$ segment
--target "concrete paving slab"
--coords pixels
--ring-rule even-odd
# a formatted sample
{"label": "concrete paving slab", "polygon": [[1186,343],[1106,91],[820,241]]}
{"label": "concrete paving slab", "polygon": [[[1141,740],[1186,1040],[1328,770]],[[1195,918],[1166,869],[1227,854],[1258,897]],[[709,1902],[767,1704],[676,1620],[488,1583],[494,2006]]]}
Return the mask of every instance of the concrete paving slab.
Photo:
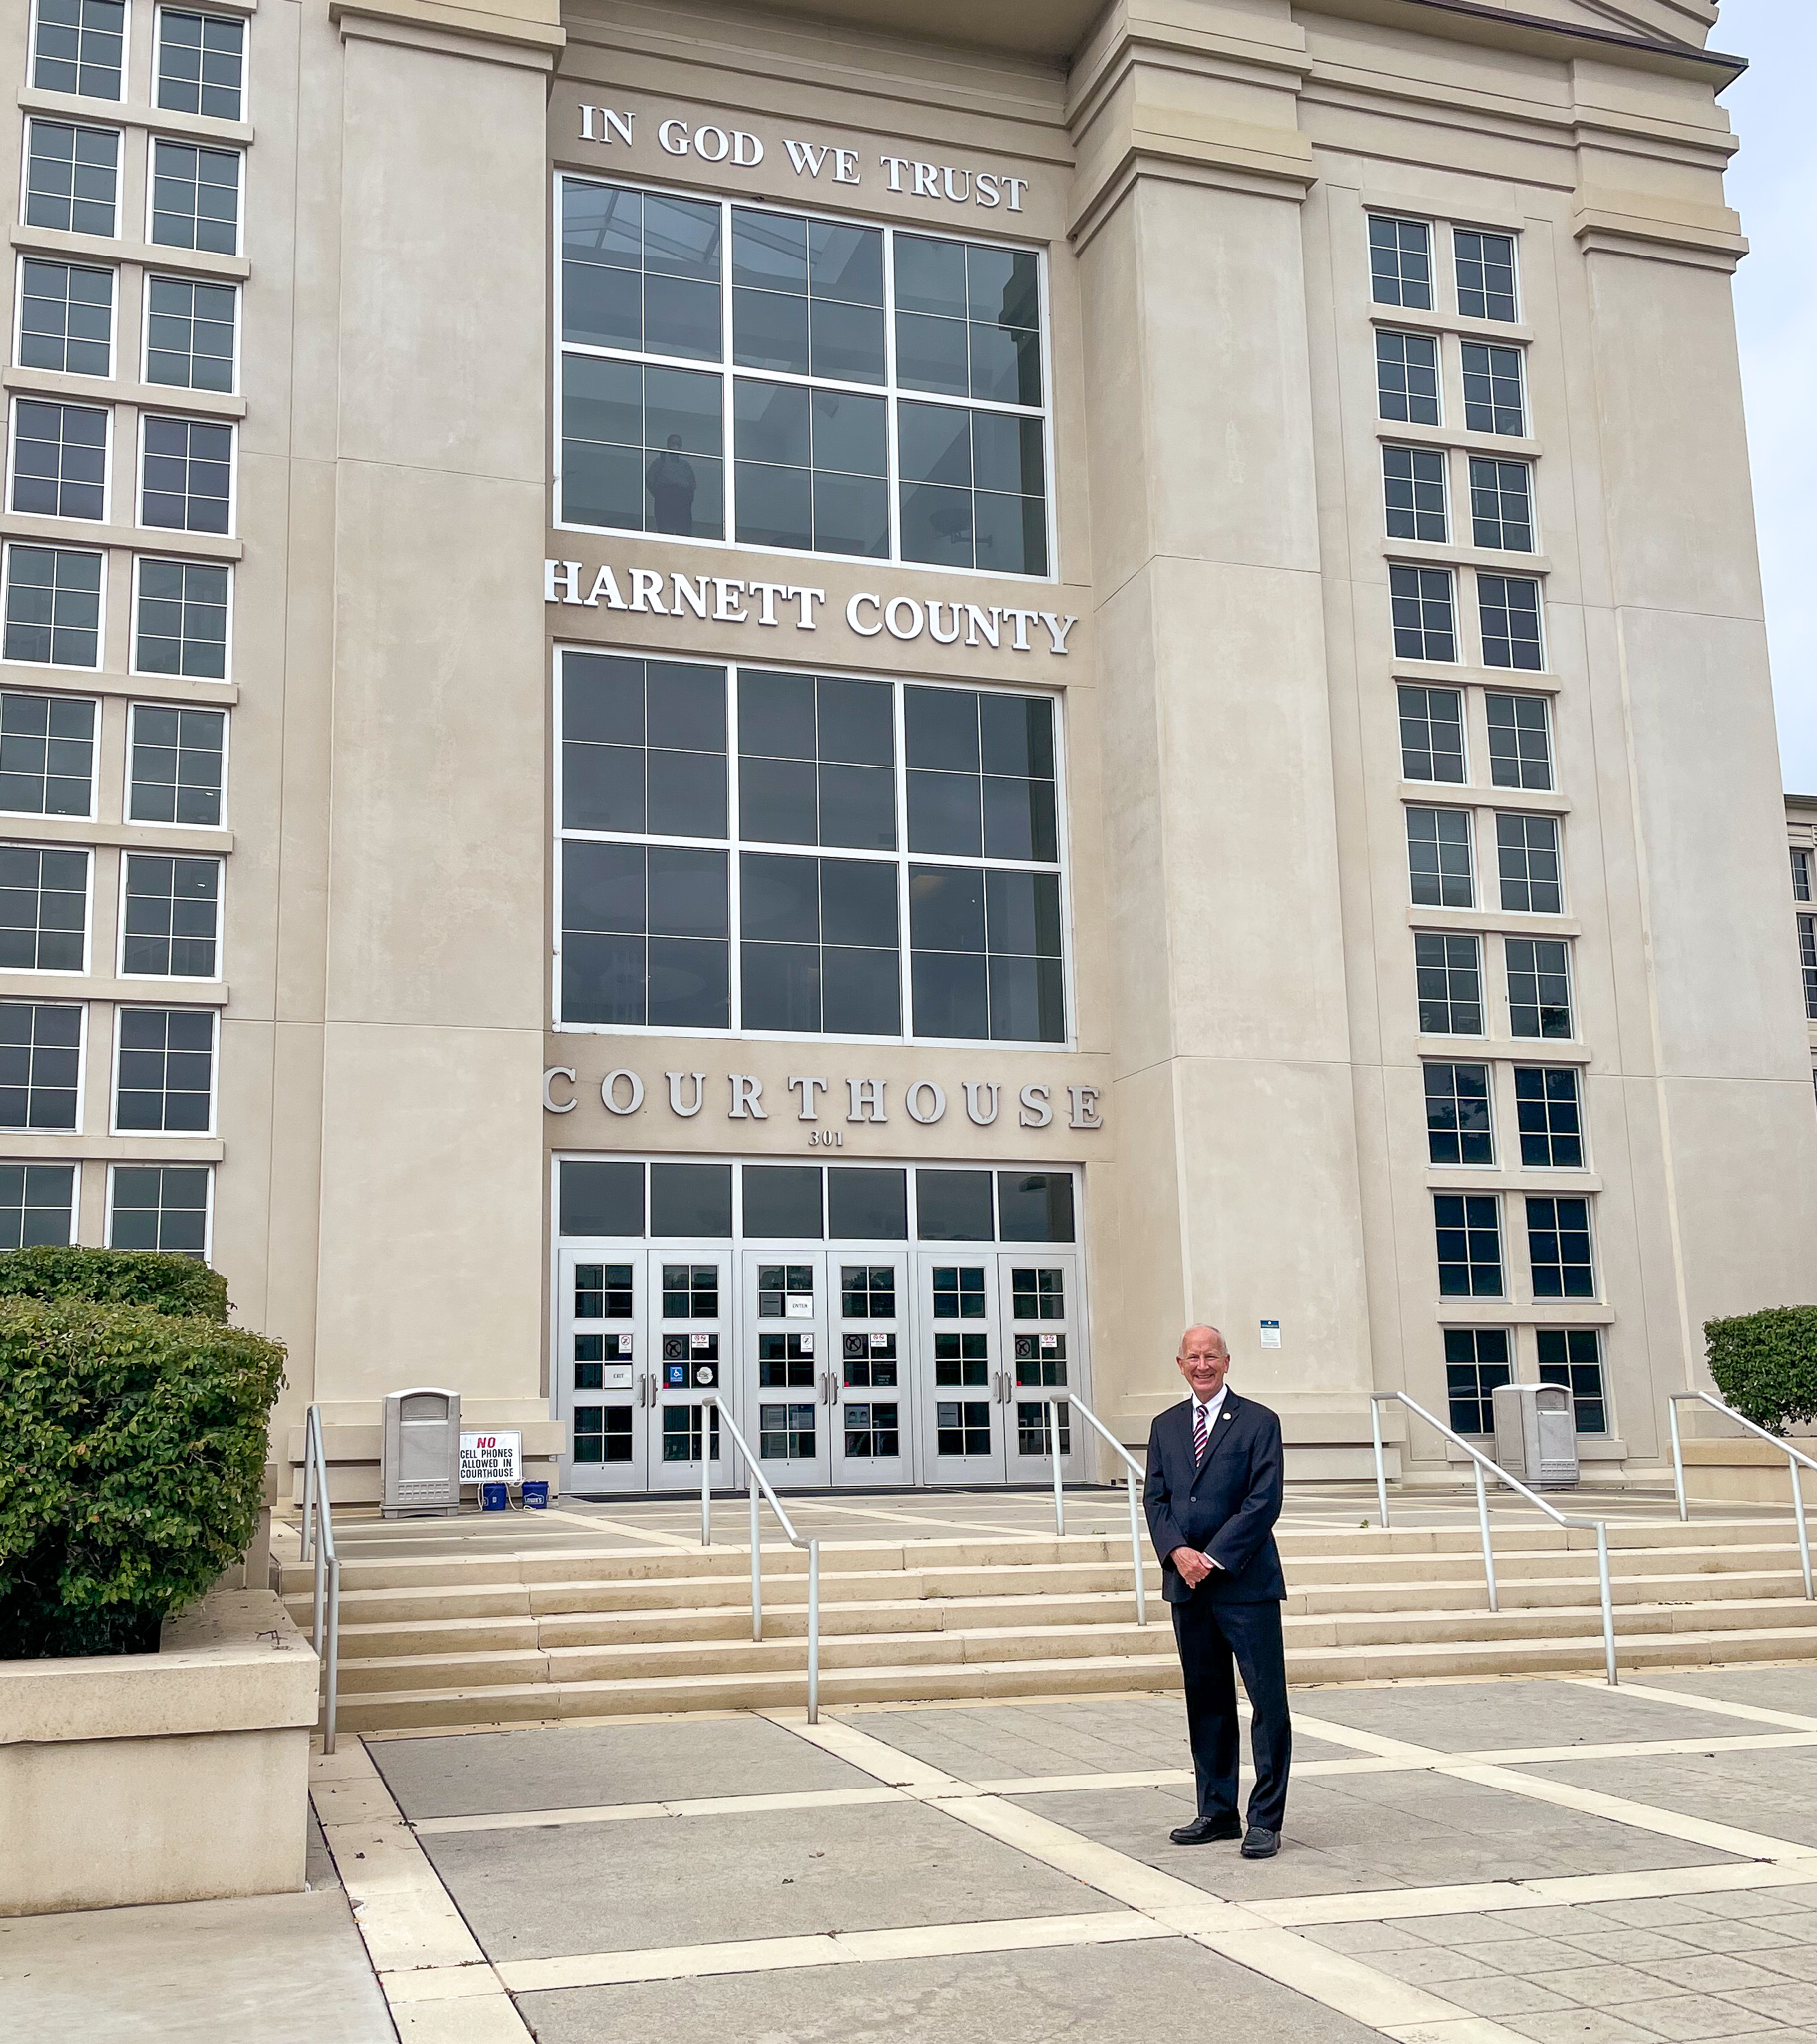
{"label": "concrete paving slab", "polygon": [[934,1806],[907,1802],[852,1808],[824,1808],[502,1832],[437,1834],[423,1839],[424,1848],[488,1957],[497,1961],[858,1930],[1100,1912],[1112,1906],[1097,1891],[955,1821]]}
{"label": "concrete paving slab", "polygon": [[70,2038],[87,2044],[116,2039],[168,2039],[173,2044],[396,2044],[396,2034],[343,1894],[333,1891],[0,1919],[0,2028],[11,2038]]}
{"label": "concrete paving slab", "polygon": [[1817,1750],[1791,1749],[1773,1751],[1651,1756],[1524,1765],[1518,1771],[1600,1792],[1666,1807],[1676,1812],[1807,1845],[1817,1845]]}
{"label": "concrete paving slab", "polygon": [[1400,1773],[1297,1782],[1291,1788],[1282,1853],[1271,1861],[1242,1861],[1233,1847],[1172,1847],[1166,1832],[1191,1812],[1190,1788],[1068,1791],[1016,1799],[1056,1821],[1231,1900],[1283,1897],[1727,1863],[1728,1855],[1610,1821],[1431,1774]]}
{"label": "concrete paving slab", "polygon": [[1817,1671],[1808,1662],[1797,1666],[1716,1668],[1678,1673],[1646,1674],[1641,1678],[1648,1687],[1668,1689],[1797,1714],[1817,1720]]}
{"label": "concrete paving slab", "polygon": [[679,2034],[710,2035],[717,2044],[1125,2044],[1136,2036],[1194,2034],[1291,2040],[1293,2044],[1379,2044],[1378,2033],[1187,1941],[1169,1940],[1149,1944],[900,1961],[652,1985],[534,1994],[519,2004],[542,2044],[672,2044]]}
{"label": "concrete paving slab", "polygon": [[1294,1702],[1306,1715],[1450,1753],[1575,1744],[1734,1736],[1740,1728],[1734,1719],[1628,1695],[1622,1691],[1559,1681],[1502,1681],[1478,1683],[1405,1683],[1373,1688],[1324,1687],[1295,1692]]}
{"label": "concrete paving slab", "polygon": [[411,1819],[586,1807],[705,1797],[875,1787],[874,1779],[762,1718],[741,1717],[495,1732],[368,1742],[368,1750],[404,1814]]}

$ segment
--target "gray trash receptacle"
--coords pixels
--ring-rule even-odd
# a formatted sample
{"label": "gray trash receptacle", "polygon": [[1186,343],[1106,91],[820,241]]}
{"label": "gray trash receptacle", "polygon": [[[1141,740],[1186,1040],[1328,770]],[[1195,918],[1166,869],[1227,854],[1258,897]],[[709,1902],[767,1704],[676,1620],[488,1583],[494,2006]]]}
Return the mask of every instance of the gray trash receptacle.
{"label": "gray trash receptacle", "polygon": [[1495,1459],[1504,1469],[1531,1486],[1542,1489],[1572,1487],[1581,1479],[1572,1396],[1567,1386],[1547,1383],[1510,1383],[1494,1388]]}
{"label": "gray trash receptacle", "polygon": [[417,1387],[392,1393],[385,1398],[382,1452],[382,1505],[385,1518],[458,1513],[460,1502],[459,1468],[460,1394],[438,1387]]}

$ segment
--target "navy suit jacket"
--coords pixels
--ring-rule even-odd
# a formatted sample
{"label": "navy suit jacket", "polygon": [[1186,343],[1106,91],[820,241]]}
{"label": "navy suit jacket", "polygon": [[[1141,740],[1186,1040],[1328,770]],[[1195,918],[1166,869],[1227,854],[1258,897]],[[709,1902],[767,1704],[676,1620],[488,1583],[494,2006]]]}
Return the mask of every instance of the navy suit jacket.
{"label": "navy suit jacket", "polygon": [[[1229,1391],[1211,1434],[1203,1466],[1195,1466],[1191,1398],[1161,1412],[1151,1424],[1144,1498],[1149,1530],[1163,1566],[1163,1595],[1169,1603],[1185,1602],[1196,1594],[1218,1601],[1253,1602],[1283,1600],[1287,1592],[1272,1531],[1283,1505],[1283,1453],[1280,1421],[1274,1411]],[[1209,1554],[1219,1564],[1194,1593],[1184,1582],[1169,1557],[1181,1545]]]}

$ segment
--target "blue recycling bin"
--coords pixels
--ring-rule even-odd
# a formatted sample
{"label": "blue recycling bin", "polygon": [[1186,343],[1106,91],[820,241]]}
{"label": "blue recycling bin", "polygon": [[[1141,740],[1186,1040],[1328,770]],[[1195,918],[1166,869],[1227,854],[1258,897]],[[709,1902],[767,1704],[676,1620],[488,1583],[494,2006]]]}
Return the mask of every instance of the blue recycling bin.
{"label": "blue recycling bin", "polygon": [[525,1480],[521,1486],[521,1502],[525,1508],[537,1510],[547,1509],[549,1501],[549,1484],[547,1480]]}
{"label": "blue recycling bin", "polygon": [[508,1485],[502,1482],[483,1482],[480,1486],[482,1511],[488,1512],[508,1510]]}

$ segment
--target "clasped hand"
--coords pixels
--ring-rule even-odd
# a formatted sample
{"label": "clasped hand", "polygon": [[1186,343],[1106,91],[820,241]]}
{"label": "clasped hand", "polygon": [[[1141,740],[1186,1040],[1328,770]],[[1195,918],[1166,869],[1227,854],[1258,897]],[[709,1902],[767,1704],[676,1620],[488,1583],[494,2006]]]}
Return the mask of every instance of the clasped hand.
{"label": "clasped hand", "polygon": [[1217,1565],[1209,1556],[1182,1544],[1173,1551],[1169,1558],[1187,1586],[1193,1589],[1207,1577]]}

